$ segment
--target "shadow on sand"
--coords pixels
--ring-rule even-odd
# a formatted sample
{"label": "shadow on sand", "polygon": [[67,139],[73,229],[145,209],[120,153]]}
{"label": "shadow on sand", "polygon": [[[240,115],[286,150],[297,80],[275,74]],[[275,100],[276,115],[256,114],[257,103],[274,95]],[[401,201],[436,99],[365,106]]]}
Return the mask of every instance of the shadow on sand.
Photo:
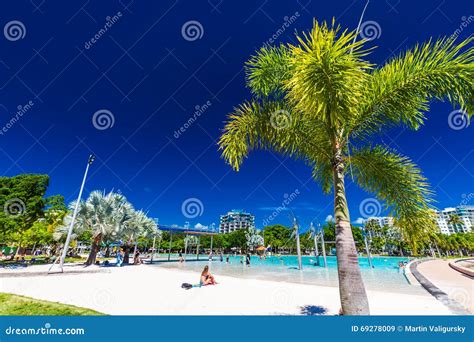
{"label": "shadow on sand", "polygon": [[300,307],[300,311],[302,315],[312,316],[323,315],[327,314],[328,310],[325,308],[320,306],[308,305],[306,306],[304,306]]}

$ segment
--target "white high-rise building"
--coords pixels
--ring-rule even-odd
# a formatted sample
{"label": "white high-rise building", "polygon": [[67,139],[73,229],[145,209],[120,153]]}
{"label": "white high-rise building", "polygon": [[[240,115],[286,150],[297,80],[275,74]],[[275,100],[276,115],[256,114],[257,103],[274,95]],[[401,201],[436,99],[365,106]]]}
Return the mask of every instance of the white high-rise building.
{"label": "white high-rise building", "polygon": [[219,231],[224,234],[232,232],[241,229],[247,229],[251,227],[254,228],[255,226],[255,220],[254,216],[249,213],[245,212],[242,210],[231,210],[225,215],[220,215],[220,227]]}
{"label": "white high-rise building", "polygon": [[[474,224],[474,206],[462,206],[454,208],[445,208],[444,210],[436,211],[436,220],[441,232],[448,235],[459,232],[471,232],[472,228]],[[458,215],[463,223],[456,226],[448,222],[453,215]]]}
{"label": "white high-rise building", "polygon": [[394,218],[389,216],[390,217],[370,217],[365,221],[367,222],[371,221],[375,222],[381,227],[387,226],[391,228],[394,226],[393,221],[394,223]]}

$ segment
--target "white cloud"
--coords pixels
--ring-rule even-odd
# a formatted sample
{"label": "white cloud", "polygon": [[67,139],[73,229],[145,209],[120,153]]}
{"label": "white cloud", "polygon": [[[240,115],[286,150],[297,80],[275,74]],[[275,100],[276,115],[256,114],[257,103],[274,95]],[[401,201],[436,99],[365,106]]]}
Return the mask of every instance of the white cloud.
{"label": "white cloud", "polygon": [[361,217],[358,218],[352,223],[357,224],[363,224],[365,223],[365,219],[364,219]]}
{"label": "white cloud", "polygon": [[332,215],[328,215],[325,220],[327,222],[333,222],[334,220],[333,216]]}
{"label": "white cloud", "polygon": [[196,229],[208,229],[208,226],[202,225],[201,223],[197,223],[194,227]]}

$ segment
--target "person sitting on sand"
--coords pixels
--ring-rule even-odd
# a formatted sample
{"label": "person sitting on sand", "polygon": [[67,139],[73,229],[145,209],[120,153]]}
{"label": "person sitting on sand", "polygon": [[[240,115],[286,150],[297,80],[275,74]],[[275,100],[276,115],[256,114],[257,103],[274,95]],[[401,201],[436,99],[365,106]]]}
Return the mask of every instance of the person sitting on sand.
{"label": "person sitting on sand", "polygon": [[206,265],[203,270],[201,274],[200,283],[201,286],[212,285],[218,284],[217,283],[214,277],[209,271],[209,267],[210,266]]}
{"label": "person sitting on sand", "polygon": [[134,264],[137,265],[141,264],[142,263],[140,257],[140,253],[138,249],[137,249],[134,256]]}

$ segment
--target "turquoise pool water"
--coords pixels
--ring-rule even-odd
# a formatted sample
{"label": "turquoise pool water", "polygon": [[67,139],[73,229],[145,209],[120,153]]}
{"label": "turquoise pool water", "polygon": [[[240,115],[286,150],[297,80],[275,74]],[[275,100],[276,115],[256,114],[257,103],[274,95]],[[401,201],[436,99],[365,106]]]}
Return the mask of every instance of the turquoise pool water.
{"label": "turquoise pool water", "polygon": [[[303,271],[297,270],[298,264],[296,256],[271,256],[264,259],[255,256],[251,256],[251,266],[248,267],[241,263],[242,258],[238,256],[230,256],[230,263],[223,262],[218,257],[214,257],[210,263],[207,256],[201,255],[200,260],[196,261],[196,255],[187,255],[187,263],[169,262],[160,262],[155,265],[167,268],[177,268],[199,272],[203,269],[204,265],[209,265],[212,271],[216,276],[223,275],[234,276],[242,278],[248,278],[299,283],[328,286],[338,286],[336,256],[327,256],[327,268],[315,265],[317,257],[311,256],[302,256]],[[374,268],[370,268],[366,257],[360,257],[359,262],[366,287],[370,290],[378,290],[407,293],[412,293],[417,291],[424,292],[418,287],[409,285],[402,271],[398,266],[399,261],[408,261],[408,258],[390,257],[373,257],[372,261]],[[167,256],[161,255],[160,260],[165,260]],[[323,258],[319,256],[320,264],[323,265]],[[172,256],[172,260],[176,260],[176,256]]]}

